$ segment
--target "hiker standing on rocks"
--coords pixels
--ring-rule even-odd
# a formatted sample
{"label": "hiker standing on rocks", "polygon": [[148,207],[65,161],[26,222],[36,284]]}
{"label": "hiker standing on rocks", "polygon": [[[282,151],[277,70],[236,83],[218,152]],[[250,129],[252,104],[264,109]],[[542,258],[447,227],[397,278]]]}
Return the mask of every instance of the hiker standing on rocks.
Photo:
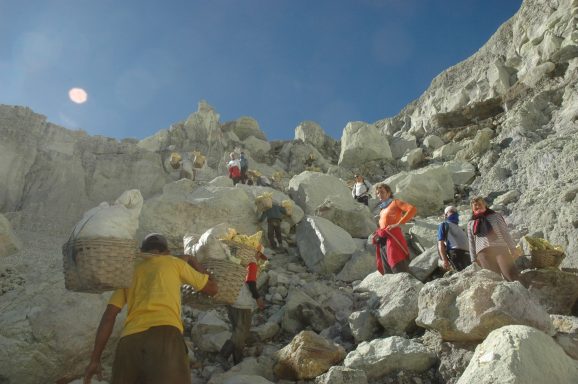
{"label": "hiker standing on rocks", "polygon": [[96,374],[101,380],[102,371],[101,356],[111,334],[118,314],[126,304],[128,311],[121,336],[116,349],[112,370],[111,384],[162,383],[190,384],[191,380],[187,353],[183,337],[183,326],[181,318],[181,285],[188,284],[210,296],[214,296],[218,290],[216,282],[207,275],[196,271],[185,260],[170,255],[166,238],[159,234],[149,234],[141,243],[141,252],[156,254],[136,265],[131,286],[128,288],[116,290],[112,295],[100,321],[90,362],[84,373],[84,384],[90,384],[92,377]]}
{"label": "hiker standing on rocks", "polygon": [[248,164],[248,160],[244,152],[241,152],[239,161],[240,165],[240,172],[241,176],[240,180],[242,184],[245,184],[247,180],[247,173],[249,165]]}
{"label": "hiker standing on rocks", "polygon": [[365,181],[363,176],[356,174],[354,177],[356,182],[353,186],[352,191],[352,197],[358,202],[368,206],[369,194],[371,186]]}
{"label": "hiker standing on rocks", "polygon": [[[400,226],[406,223],[414,217],[417,211],[416,207],[399,199],[395,199],[390,186],[384,183],[380,183],[376,185],[376,194],[381,200],[378,206],[380,210],[379,223],[379,229],[376,230],[373,237],[373,242],[376,246],[376,261],[378,271],[383,275],[388,268],[394,273],[405,272],[410,273],[409,268],[409,250],[404,236]],[[382,255],[385,247],[386,255]]]}
{"label": "hiker standing on rocks", "polygon": [[452,269],[456,271],[461,271],[471,264],[470,256],[468,251],[469,247],[468,239],[464,230],[459,227],[459,214],[457,208],[453,206],[447,206],[444,211],[444,221],[438,225],[438,253],[443,262],[443,267],[446,271]]}
{"label": "hiker standing on rocks", "polygon": [[273,202],[270,208],[266,209],[262,214],[258,222],[263,222],[266,217],[267,221],[267,235],[269,243],[273,250],[285,251],[284,250],[282,242],[281,223],[284,216],[287,215],[287,211],[284,207],[280,205],[275,202]]}
{"label": "hiker standing on rocks", "polygon": [[[218,354],[217,360],[225,369],[229,369],[229,364],[228,359],[233,355],[233,361],[235,365],[239,364],[243,359],[243,353],[247,339],[249,337],[253,314],[256,308],[262,311],[265,307],[265,302],[258,292],[256,283],[258,275],[259,269],[257,262],[250,262],[247,266],[247,273],[244,284],[234,304],[227,306],[228,315],[232,328],[232,334],[230,339],[225,342]],[[267,257],[258,250],[256,253],[256,259],[267,260]]]}
{"label": "hiker standing on rocks", "polygon": [[234,185],[236,185],[241,179],[241,164],[239,160],[238,160],[235,152],[231,152],[229,156],[230,156],[230,160],[227,165],[228,169],[229,178],[232,179]]}
{"label": "hiker standing on rocks", "polygon": [[474,259],[478,261],[482,268],[490,270],[502,275],[506,280],[510,281],[519,280],[519,272],[514,263],[514,257],[519,256],[519,252],[507,228],[506,222],[502,216],[488,207],[486,202],[483,197],[477,196],[470,201],[473,214],[467,226],[470,254]]}

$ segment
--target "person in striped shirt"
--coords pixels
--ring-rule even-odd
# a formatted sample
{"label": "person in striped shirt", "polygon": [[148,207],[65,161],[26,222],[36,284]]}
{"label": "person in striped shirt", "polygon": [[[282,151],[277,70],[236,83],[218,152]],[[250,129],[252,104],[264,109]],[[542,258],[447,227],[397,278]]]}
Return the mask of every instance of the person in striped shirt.
{"label": "person in striped shirt", "polygon": [[470,254],[479,264],[482,268],[491,270],[503,276],[506,280],[510,281],[519,280],[519,272],[514,263],[514,258],[519,256],[519,252],[516,248],[514,241],[509,232],[504,218],[498,213],[489,208],[483,197],[478,196],[473,198],[470,202],[473,214],[467,226]]}

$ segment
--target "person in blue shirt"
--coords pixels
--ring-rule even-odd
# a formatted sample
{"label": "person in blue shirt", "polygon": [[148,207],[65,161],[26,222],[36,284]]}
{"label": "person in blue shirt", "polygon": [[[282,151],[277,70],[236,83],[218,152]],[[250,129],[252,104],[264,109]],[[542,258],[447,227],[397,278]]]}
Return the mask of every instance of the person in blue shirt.
{"label": "person in blue shirt", "polygon": [[267,234],[270,246],[275,250],[283,251],[284,249],[282,245],[281,222],[283,218],[287,213],[286,209],[278,204],[273,202],[272,206],[263,212],[259,220],[261,222],[267,219]]}
{"label": "person in blue shirt", "polygon": [[439,255],[442,260],[444,269],[448,270],[452,269],[459,272],[471,264],[470,256],[468,251],[469,247],[468,239],[464,230],[459,227],[459,214],[457,209],[453,206],[447,206],[444,211],[444,221],[438,225],[438,249]]}

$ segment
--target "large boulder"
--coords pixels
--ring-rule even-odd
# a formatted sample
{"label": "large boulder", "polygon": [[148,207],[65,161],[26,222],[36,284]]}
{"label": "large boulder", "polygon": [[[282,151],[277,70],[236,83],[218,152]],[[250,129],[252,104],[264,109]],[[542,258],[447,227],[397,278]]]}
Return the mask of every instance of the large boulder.
{"label": "large boulder", "polygon": [[444,207],[444,202],[452,200],[454,196],[454,184],[450,174],[445,167],[436,165],[409,172],[402,172],[386,179],[385,183],[391,187],[395,197],[408,202],[417,207],[419,216],[425,216],[434,214],[440,211]]}
{"label": "large boulder", "polygon": [[415,320],[418,314],[418,295],[424,284],[417,280],[411,275],[406,273],[388,274],[381,276],[378,272],[374,272],[365,278],[360,284],[355,287],[355,291],[360,292],[369,292],[372,296],[367,306],[384,329],[385,335],[390,336],[397,335],[401,336],[415,327]]}
{"label": "large boulder", "polygon": [[381,134],[375,125],[369,124],[362,122],[349,122],[344,129],[341,139],[341,151],[338,164],[343,167],[350,168],[360,167],[365,162],[377,160],[392,160],[393,158],[387,138]]}
{"label": "large boulder", "polygon": [[317,208],[315,212],[317,216],[322,217],[328,220],[347,231],[352,237],[359,238],[366,238],[376,230],[377,226],[372,215],[367,206],[357,203],[351,196],[345,197],[341,195],[334,195],[326,198]]}
{"label": "large boulder", "polygon": [[342,346],[335,344],[311,331],[302,331],[286,346],[277,353],[278,360],[274,368],[274,371],[277,377],[282,379],[301,380],[313,379],[328,371],[331,366],[339,364],[345,356],[345,351]]}
{"label": "large boulder", "polygon": [[290,197],[308,214],[315,214],[317,208],[330,196],[336,196],[344,198],[351,198],[351,192],[344,182],[336,177],[317,172],[306,171],[295,176],[290,180],[288,189]]}
{"label": "large boulder", "polygon": [[436,361],[435,354],[422,345],[414,341],[405,339],[398,336],[394,336],[384,339],[377,339],[359,344],[356,349],[350,352],[346,357],[343,364],[348,368],[362,370],[366,373],[368,379],[377,379],[388,374],[401,370],[406,370],[416,372],[422,372],[428,370]]}
{"label": "large boulder", "polygon": [[520,325],[511,325],[497,329],[490,333],[483,343],[478,346],[467,368],[457,383],[461,384],[478,383],[510,383],[514,384],[535,383],[571,383],[578,382],[578,362],[566,355],[561,347],[548,335],[532,327]]}
{"label": "large boulder", "polygon": [[182,179],[174,183],[169,184],[165,187],[162,195],[154,197],[145,201],[141,214],[139,232],[141,236],[147,233],[154,232],[169,234],[174,237],[181,237],[186,233],[202,234],[206,229],[225,222],[230,227],[236,229],[238,233],[253,234],[259,230],[253,197],[243,187],[217,187],[209,186],[197,188],[192,180]]}
{"label": "large boulder", "polygon": [[235,120],[232,127],[232,130],[237,136],[241,141],[245,140],[251,136],[253,136],[258,139],[265,140],[266,142],[266,136],[260,128],[259,124],[254,118],[246,116],[242,116]]}
{"label": "large boulder", "polygon": [[552,321],[543,307],[539,305],[528,291],[518,282],[506,282],[496,273],[472,265],[463,271],[444,278],[427,283],[419,293],[419,314],[415,322],[420,326],[438,331],[444,340],[455,341],[475,341],[482,340],[492,331],[503,326],[516,324],[533,326],[551,335],[554,333]]}
{"label": "large boulder", "polygon": [[304,220],[297,226],[297,243],[301,257],[310,271],[325,274],[339,272],[357,249],[357,246],[352,237],[343,229],[337,226],[324,218],[312,216],[306,216]]}

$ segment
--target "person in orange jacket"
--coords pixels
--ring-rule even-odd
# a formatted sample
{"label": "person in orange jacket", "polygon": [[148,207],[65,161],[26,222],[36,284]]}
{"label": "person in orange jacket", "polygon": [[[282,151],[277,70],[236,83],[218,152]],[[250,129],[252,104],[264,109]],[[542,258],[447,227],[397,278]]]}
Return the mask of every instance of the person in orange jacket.
{"label": "person in orange jacket", "polygon": [[[373,241],[376,246],[376,263],[378,269],[383,275],[388,268],[394,273],[405,272],[410,273],[409,268],[409,251],[408,246],[400,226],[406,223],[414,217],[417,211],[416,207],[406,202],[394,198],[393,193],[389,185],[382,183],[376,184],[376,194],[381,200],[378,206],[380,208],[379,221],[379,227],[374,234]],[[383,256],[384,247],[387,255]]]}

